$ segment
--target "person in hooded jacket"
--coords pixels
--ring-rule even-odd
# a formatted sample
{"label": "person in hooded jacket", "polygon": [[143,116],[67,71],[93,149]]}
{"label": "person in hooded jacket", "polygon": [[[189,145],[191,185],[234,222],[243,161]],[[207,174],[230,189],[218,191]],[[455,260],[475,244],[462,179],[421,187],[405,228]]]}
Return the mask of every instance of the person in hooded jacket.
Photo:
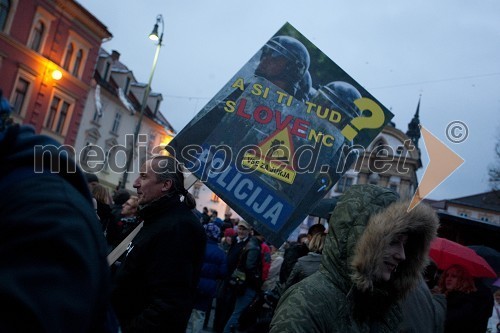
{"label": "person in hooded jacket", "polygon": [[93,209],[91,197],[84,174],[59,143],[47,136],[35,134],[34,128],[28,125],[11,124],[9,116],[10,107],[7,101],[0,96],[0,226],[1,230],[0,245],[0,306],[0,332],[116,332],[119,326],[107,326],[107,317],[109,306],[110,276],[106,257],[107,253],[105,241],[98,218]]}
{"label": "person in hooded jacket", "polygon": [[402,317],[400,302],[418,283],[423,269],[425,268],[431,240],[435,237],[438,226],[438,217],[432,208],[421,203],[408,213],[409,201],[398,201],[398,195],[390,190],[373,185],[354,185],[343,195],[332,214],[329,223],[329,230],[323,251],[323,256],[319,271],[289,288],[281,297],[271,323],[271,333],[302,332],[398,332]]}

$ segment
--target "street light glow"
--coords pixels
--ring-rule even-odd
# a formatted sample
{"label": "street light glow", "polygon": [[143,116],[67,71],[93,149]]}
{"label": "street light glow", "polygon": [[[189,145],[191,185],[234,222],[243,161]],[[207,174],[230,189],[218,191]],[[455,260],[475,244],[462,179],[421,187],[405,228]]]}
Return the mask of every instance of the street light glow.
{"label": "street light glow", "polygon": [[62,72],[60,70],[56,69],[54,70],[53,70],[51,75],[53,79],[57,81],[61,79],[62,77]]}
{"label": "street light glow", "polygon": [[154,26],[153,30],[151,33],[150,32],[149,39],[153,41],[157,41],[159,40],[158,31],[158,20],[157,18],[157,22]]}

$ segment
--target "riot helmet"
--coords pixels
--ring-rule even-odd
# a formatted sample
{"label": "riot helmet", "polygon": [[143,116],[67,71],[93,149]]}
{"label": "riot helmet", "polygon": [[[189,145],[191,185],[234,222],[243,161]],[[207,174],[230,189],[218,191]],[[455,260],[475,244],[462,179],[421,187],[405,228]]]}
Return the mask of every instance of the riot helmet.
{"label": "riot helmet", "polygon": [[362,96],[356,88],[347,82],[341,81],[334,81],[322,86],[318,89],[316,95],[311,100],[313,103],[336,110],[342,114],[342,120],[336,125],[342,128],[353,119],[361,115],[360,111],[354,103],[354,101],[362,97]]}
{"label": "riot helmet", "polygon": [[310,71],[306,71],[301,80],[297,83],[297,87],[295,97],[300,100],[304,102],[309,100],[314,93],[315,91],[313,87],[312,86],[312,78],[309,72]]}
{"label": "riot helmet", "polygon": [[285,89],[288,93],[295,94],[297,87],[297,83],[302,79],[310,64],[310,57],[307,48],[299,41],[293,37],[285,36],[275,36],[268,41],[262,50],[260,62],[255,72],[256,75],[261,76],[278,85],[277,82],[287,85],[281,88]]}

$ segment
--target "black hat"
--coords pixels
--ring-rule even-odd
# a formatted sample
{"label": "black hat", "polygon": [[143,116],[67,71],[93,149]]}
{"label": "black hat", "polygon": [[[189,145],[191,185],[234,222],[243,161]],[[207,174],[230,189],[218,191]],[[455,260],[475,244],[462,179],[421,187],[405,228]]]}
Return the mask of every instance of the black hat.
{"label": "black hat", "polygon": [[113,202],[118,205],[122,205],[130,198],[130,194],[127,190],[123,189],[119,189],[121,190],[116,191],[113,197]]}
{"label": "black hat", "polygon": [[85,176],[87,180],[87,183],[95,182],[99,183],[98,177],[93,173],[84,173]]}

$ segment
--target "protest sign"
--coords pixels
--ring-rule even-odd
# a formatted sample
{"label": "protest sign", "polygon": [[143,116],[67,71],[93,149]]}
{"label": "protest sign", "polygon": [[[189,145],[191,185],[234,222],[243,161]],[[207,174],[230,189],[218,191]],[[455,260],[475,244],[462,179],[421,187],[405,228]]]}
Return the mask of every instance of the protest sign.
{"label": "protest sign", "polygon": [[357,158],[357,148],[366,148],[394,115],[361,86],[293,27],[287,22],[232,78],[171,142],[167,148],[182,164],[273,244],[279,246],[328,192]]}

